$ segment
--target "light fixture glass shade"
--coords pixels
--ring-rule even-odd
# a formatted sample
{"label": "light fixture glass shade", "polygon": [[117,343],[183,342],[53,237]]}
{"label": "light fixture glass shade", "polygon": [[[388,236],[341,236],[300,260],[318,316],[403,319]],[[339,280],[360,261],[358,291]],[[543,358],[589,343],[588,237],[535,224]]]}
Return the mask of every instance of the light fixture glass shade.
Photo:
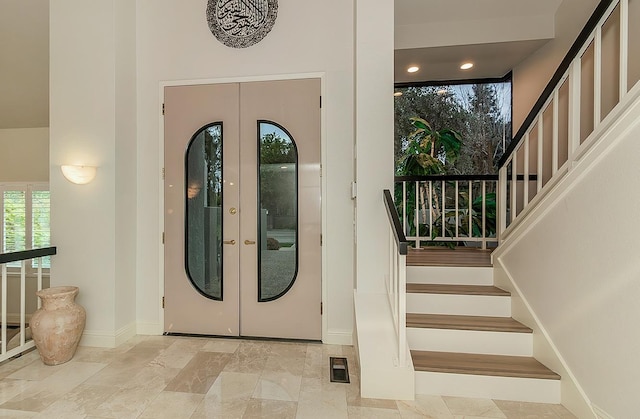
{"label": "light fixture glass shade", "polygon": [[63,174],[66,179],[73,183],[78,184],[86,184],[92,181],[95,177],[97,168],[94,166],[66,165],[62,165],[61,168]]}

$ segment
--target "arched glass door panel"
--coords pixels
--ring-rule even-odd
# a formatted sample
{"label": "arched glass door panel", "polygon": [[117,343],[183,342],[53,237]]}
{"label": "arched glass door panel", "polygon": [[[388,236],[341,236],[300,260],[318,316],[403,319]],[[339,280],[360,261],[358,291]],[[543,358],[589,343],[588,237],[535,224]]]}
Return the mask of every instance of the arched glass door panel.
{"label": "arched glass door panel", "polygon": [[222,212],[222,122],[205,125],[195,133],[188,145],[185,160],[185,214],[185,267],[187,275],[196,290],[206,297],[216,300],[222,300]]}
{"label": "arched glass door panel", "polygon": [[258,298],[261,302],[274,300],[284,295],[294,285],[298,268],[298,153],[294,139],[285,128],[272,121],[258,121],[259,165],[258,176],[259,206],[258,223],[260,242],[258,250],[258,285],[259,289]]}

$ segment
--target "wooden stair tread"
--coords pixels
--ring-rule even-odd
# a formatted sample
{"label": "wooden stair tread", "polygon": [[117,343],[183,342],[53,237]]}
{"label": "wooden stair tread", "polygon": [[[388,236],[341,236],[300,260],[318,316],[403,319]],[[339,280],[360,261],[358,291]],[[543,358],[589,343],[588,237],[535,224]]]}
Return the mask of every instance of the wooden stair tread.
{"label": "wooden stair tread", "polygon": [[407,257],[407,266],[447,266],[470,267],[491,267],[491,250],[460,248],[451,249],[447,248],[431,247],[416,249],[410,248]]}
{"label": "wooden stair tread", "polygon": [[416,371],[479,375],[559,380],[560,376],[546,367],[534,358],[530,357],[495,355],[437,352],[425,351],[411,351],[414,367]]}
{"label": "wooden stair tread", "polygon": [[432,284],[418,284],[412,283],[406,285],[407,293],[449,294],[472,295],[500,296],[510,296],[510,292],[501,289],[494,286],[466,285],[433,284]]}
{"label": "wooden stair tread", "polygon": [[454,315],[430,314],[407,313],[406,318],[406,323],[407,327],[445,329],[502,332],[532,333],[532,329],[509,317],[474,316]]}

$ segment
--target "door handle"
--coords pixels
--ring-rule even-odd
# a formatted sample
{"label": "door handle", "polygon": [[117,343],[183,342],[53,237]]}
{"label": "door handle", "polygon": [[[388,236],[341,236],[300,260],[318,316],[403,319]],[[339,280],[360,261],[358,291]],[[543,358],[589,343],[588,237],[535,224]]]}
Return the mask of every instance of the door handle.
{"label": "door handle", "polygon": [[223,241],[224,244],[235,245],[236,243],[236,241],[234,240],[226,240],[228,241]]}
{"label": "door handle", "polygon": [[256,243],[255,241],[249,240],[245,240],[244,243],[246,245],[255,245]]}

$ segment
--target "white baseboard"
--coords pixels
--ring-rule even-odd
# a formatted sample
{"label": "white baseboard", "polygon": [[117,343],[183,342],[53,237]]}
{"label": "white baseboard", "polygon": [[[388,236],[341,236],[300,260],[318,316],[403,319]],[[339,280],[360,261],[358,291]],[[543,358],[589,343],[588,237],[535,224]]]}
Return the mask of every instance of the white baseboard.
{"label": "white baseboard", "polygon": [[592,407],[597,418],[600,419],[614,419],[613,416],[610,415],[606,412],[594,404],[592,404]]}
{"label": "white baseboard", "polygon": [[322,342],[326,344],[345,345],[353,345],[353,331],[349,330],[328,330]]}
{"label": "white baseboard", "polygon": [[107,331],[91,330],[85,330],[81,338],[79,345],[82,346],[96,347],[109,348],[113,348],[116,346],[115,341],[115,334]]}
{"label": "white baseboard", "polygon": [[162,325],[159,323],[154,323],[136,322],[136,332],[138,335],[157,336],[162,335],[164,331]]}
{"label": "white baseboard", "polygon": [[[10,324],[14,324],[19,325],[20,323],[20,313],[7,313],[7,323]],[[25,317],[25,322],[29,324],[32,314],[26,314]]]}
{"label": "white baseboard", "polygon": [[114,332],[109,331],[91,330],[86,330],[84,331],[80,341],[80,346],[100,347],[109,348],[114,348],[136,335],[136,323],[131,323]]}
{"label": "white baseboard", "polygon": [[136,335],[136,323],[132,322],[116,331],[115,336],[115,345],[118,346],[122,344]]}
{"label": "white baseboard", "polygon": [[[139,322],[132,323],[120,329],[114,333],[105,331],[89,330],[85,330],[80,342],[80,346],[107,347],[115,347],[123,343],[127,340],[136,335],[158,336],[163,334],[163,327],[158,323],[152,323]],[[326,344],[345,345],[353,345],[353,332],[350,330],[329,330],[322,342]]]}

